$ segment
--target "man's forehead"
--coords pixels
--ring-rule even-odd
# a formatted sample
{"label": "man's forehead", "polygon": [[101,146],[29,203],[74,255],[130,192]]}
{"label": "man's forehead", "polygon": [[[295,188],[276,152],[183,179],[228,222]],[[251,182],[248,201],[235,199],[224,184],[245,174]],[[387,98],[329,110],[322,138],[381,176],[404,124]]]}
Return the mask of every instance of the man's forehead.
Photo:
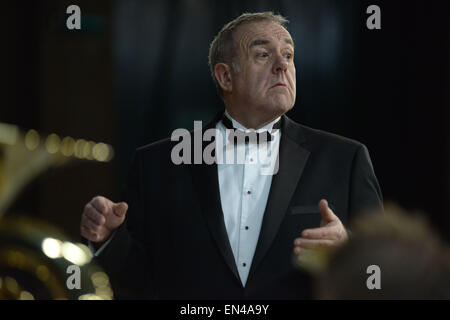
{"label": "man's forehead", "polygon": [[287,30],[282,26],[278,24],[271,22],[254,22],[243,25],[237,31],[236,36],[236,40],[240,42],[241,46],[250,47],[254,41],[254,44],[262,44],[261,41],[269,41],[269,42],[274,40],[283,41],[294,46],[292,38]]}

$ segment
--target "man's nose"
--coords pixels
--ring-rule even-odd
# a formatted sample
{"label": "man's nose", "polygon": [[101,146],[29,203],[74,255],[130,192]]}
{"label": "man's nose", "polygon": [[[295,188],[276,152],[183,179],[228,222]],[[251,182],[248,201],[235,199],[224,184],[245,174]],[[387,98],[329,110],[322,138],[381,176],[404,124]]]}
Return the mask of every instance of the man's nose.
{"label": "man's nose", "polygon": [[284,72],[287,70],[289,63],[286,58],[282,55],[279,54],[276,59],[273,66],[273,71],[276,75],[276,73]]}

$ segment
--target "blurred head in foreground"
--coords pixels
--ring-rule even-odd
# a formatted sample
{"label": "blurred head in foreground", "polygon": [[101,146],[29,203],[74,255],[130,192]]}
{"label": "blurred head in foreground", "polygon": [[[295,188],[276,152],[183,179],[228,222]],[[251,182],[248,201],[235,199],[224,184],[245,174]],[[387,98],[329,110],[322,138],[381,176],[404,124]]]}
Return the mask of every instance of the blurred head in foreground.
{"label": "blurred head in foreground", "polygon": [[[423,218],[407,214],[391,204],[387,209],[385,214],[367,214],[354,221],[351,228],[353,233],[351,238],[347,243],[331,252],[323,253],[311,253],[311,261],[322,261],[320,268],[316,267],[321,264],[315,264],[315,270],[310,270],[314,264],[309,265],[310,271],[316,271],[317,280],[316,293],[316,298],[321,299],[450,299],[450,252],[439,240],[434,232]],[[322,260],[316,260],[321,256]]]}

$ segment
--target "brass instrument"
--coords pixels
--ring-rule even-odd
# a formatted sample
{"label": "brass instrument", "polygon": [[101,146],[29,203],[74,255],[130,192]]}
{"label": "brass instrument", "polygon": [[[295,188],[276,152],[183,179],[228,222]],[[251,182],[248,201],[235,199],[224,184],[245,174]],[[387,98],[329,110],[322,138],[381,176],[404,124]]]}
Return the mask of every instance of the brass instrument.
{"label": "brass instrument", "polygon": [[90,161],[109,162],[113,156],[113,148],[108,144],[67,137],[61,138],[54,133],[45,136],[34,130],[22,130],[17,126],[0,122],[0,299],[17,299],[21,300],[38,299],[78,299],[82,300],[101,299],[113,299],[113,294],[108,277],[99,266],[93,263],[90,251],[85,245],[71,242],[69,238],[53,226],[29,217],[10,215],[1,217],[27,184],[50,167],[65,165],[69,160],[82,159]]}
{"label": "brass instrument", "polygon": [[92,262],[91,253],[85,245],[78,243],[73,243],[57,229],[40,221],[23,216],[16,217],[5,217],[0,220],[0,299],[18,299],[22,300],[37,299],[70,299],[89,300],[93,299],[108,300],[113,299],[113,294],[108,277],[99,266]]}
{"label": "brass instrument", "polygon": [[101,142],[99,143],[82,139],[77,139],[67,136],[62,138],[58,135],[54,133],[46,135],[39,133],[35,129],[24,130],[15,125],[0,122],[0,215],[4,213],[24,187],[32,181],[32,180],[52,166],[61,166],[72,160],[82,160],[102,162],[110,162],[114,155],[114,151],[111,145]]}

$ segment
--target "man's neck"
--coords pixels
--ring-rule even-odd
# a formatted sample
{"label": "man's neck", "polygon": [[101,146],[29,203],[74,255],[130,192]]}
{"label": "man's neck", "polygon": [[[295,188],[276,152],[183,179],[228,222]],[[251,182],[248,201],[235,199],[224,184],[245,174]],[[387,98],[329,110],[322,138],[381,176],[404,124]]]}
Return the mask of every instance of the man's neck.
{"label": "man's neck", "polygon": [[246,128],[249,129],[254,129],[256,130],[263,127],[281,116],[279,115],[275,115],[263,118],[258,116],[254,114],[248,115],[241,113],[236,113],[228,109],[226,109],[227,113],[235,120],[240,124]]}

